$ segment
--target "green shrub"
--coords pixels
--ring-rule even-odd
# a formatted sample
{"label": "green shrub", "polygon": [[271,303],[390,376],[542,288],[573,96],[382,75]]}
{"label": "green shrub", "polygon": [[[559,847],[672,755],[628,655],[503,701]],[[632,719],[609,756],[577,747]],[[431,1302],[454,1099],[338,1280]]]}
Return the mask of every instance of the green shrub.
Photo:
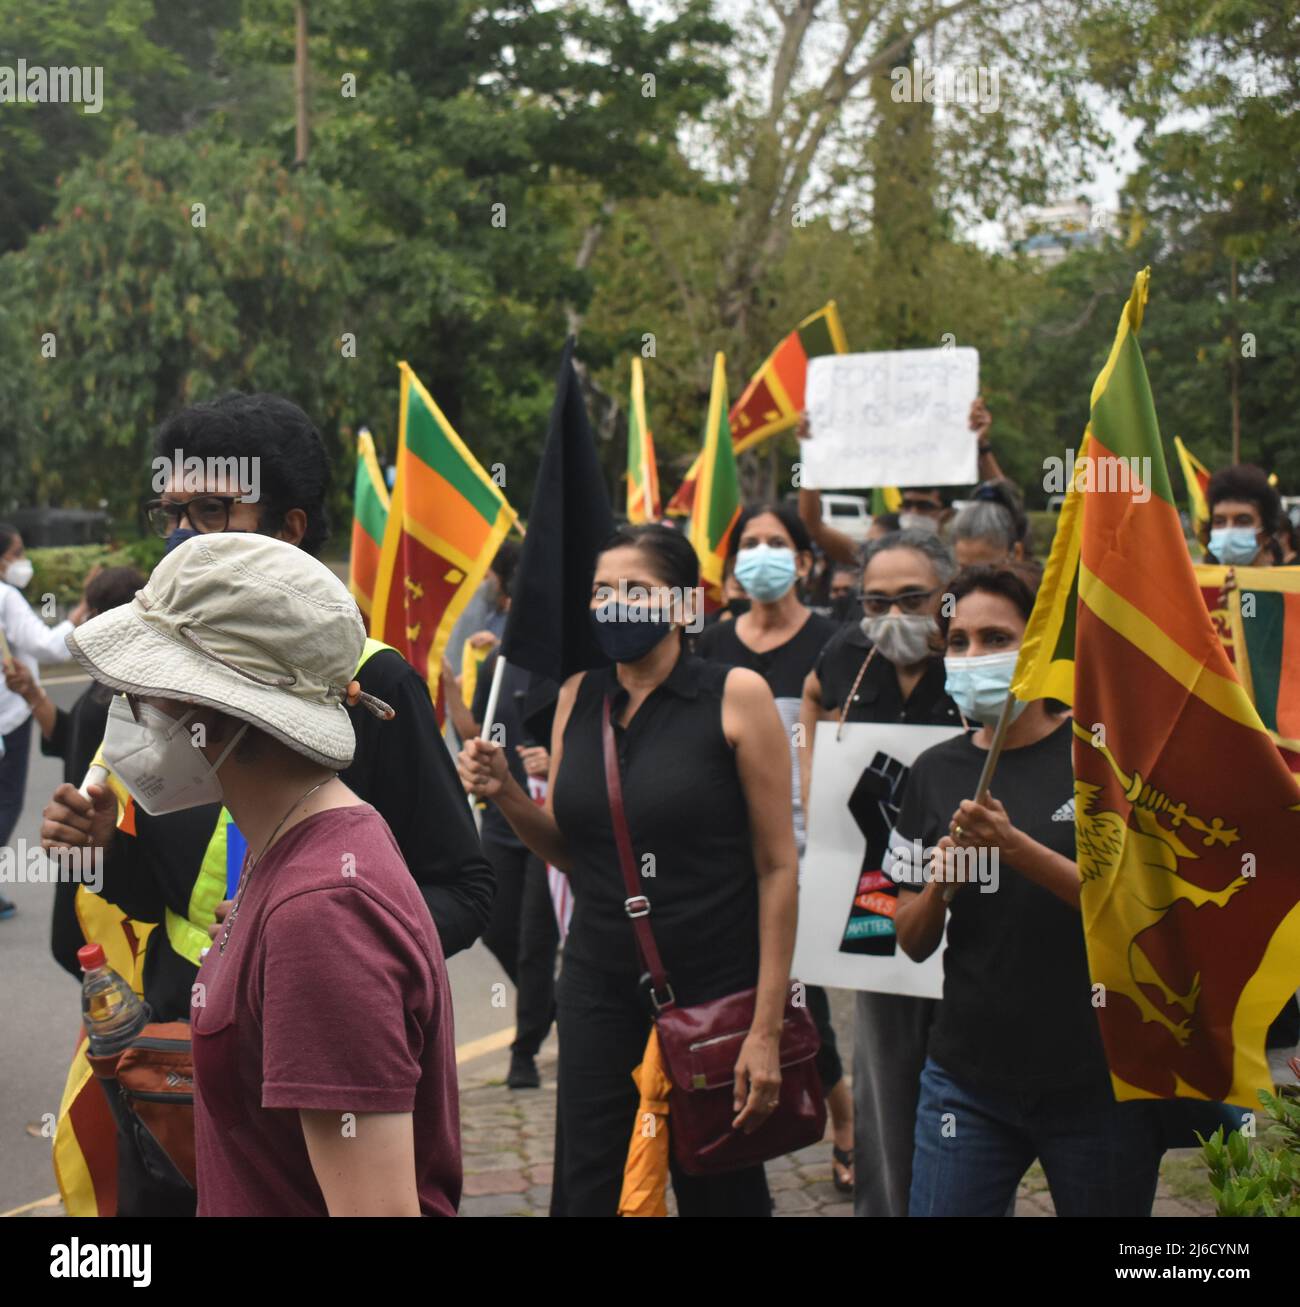
{"label": "green shrub", "polygon": [[26,554],[33,564],[33,576],[24,593],[34,607],[39,609],[41,600],[47,594],[52,594],[61,611],[69,610],[80,600],[87,575],[95,565],[112,566],[133,566],[148,575],[164,552],[165,542],[159,538],[147,537],[117,545],[87,545],[29,549]]}
{"label": "green shrub", "polygon": [[1258,1094],[1270,1118],[1253,1144],[1237,1130],[1224,1137],[1222,1126],[1207,1140],[1198,1134],[1209,1168],[1209,1177],[1219,1216],[1300,1216],[1300,1103],[1292,1093],[1279,1098],[1263,1090]]}

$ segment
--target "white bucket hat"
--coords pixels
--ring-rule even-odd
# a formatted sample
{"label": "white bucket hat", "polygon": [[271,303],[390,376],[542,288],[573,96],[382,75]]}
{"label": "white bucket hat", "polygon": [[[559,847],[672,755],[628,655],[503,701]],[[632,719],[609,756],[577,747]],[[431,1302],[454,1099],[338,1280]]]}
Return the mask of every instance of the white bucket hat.
{"label": "white bucket hat", "polygon": [[355,734],[344,703],[361,702],[378,716],[393,716],[386,704],[360,692],[353,679],[366,634],[358,607],[345,586],[327,567],[295,546],[267,536],[236,532],[199,535],[184,542],[163,558],[132,602],[88,620],[66,638],[73,655],[95,679],[114,689],[138,696],[155,696],[214,708],[257,726],[299,753],[336,771],[348,767],[355,750]]}

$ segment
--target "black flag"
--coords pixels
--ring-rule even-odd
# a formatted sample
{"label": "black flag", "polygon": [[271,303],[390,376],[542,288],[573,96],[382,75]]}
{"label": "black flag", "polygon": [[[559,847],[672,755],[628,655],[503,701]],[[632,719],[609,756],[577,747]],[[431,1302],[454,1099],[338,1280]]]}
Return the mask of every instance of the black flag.
{"label": "black flag", "polygon": [[608,664],[591,631],[589,613],[595,558],[615,526],[573,359],[574,339],[566,340],[557,380],[557,390],[512,591],[511,606],[500,652],[508,662],[561,683],[574,672]]}

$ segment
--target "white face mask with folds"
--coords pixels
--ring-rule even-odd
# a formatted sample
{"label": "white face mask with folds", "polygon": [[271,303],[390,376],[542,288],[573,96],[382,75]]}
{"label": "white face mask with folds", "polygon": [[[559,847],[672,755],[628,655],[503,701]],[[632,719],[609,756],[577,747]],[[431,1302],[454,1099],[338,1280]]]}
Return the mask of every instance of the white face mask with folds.
{"label": "white face mask with folds", "polygon": [[3,579],[18,588],[23,589],[30,583],[34,571],[32,562],[24,556],[11,561],[3,575]]}
{"label": "white face mask with folds", "polygon": [[136,720],[125,697],[118,694],[111,703],[102,749],[104,762],[120,780],[137,804],[152,817],[221,801],[224,795],[216,772],[247,730],[247,723],[242,725],[214,764],[209,762],[185,725],[194,714],[193,709],[177,720],[147,704],[139,704],[140,721]]}

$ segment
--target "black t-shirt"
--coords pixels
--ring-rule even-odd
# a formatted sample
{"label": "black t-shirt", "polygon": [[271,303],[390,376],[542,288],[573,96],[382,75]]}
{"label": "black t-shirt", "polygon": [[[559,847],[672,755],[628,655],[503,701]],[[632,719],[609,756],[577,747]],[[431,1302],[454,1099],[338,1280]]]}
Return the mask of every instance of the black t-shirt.
{"label": "black t-shirt", "polygon": [[[396,718],[382,722],[362,706],[347,709],[357,738],[353,763],[339,775],[346,784],[385,818],[432,915],[447,957],[470,946],[487,925],[495,886],[494,875],[483,853],[461,782],[440,733],[426,684],[398,652],[383,649],[366,661],[357,678],[363,690],[394,707]],[[152,818],[136,805],[136,837],[117,833],[105,855],[105,897],[138,921],[163,922],[166,908],[184,917],[206,847],[216,827],[220,805],[206,805]],[[188,1019],[195,967],[168,945],[162,926],[148,940],[143,983],[156,1020]]]}
{"label": "black t-shirt", "polygon": [[58,709],[53,730],[50,739],[41,739],[42,756],[61,758],[64,763],[64,781],[79,787],[103,739],[113,692],[106,687],[93,682],[69,710]]}
{"label": "black t-shirt", "polygon": [[743,642],[736,630],[736,621],[715,624],[701,632],[695,651],[707,660],[754,670],[766,680],[776,700],[777,708],[792,744],[792,793],[796,844],[802,853],[805,841],[805,826],[798,769],[800,750],[793,747],[793,729],[799,719],[804,681],[824,647],[840,627],[830,619],[810,611],[803,626],[783,645],[758,653]]}
{"label": "black t-shirt", "polygon": [[[755,985],[758,967],[758,897],[747,806],[732,748],[722,730],[722,698],[729,667],[684,654],[664,682],[646,698],[625,728],[616,726],[625,812],[644,895],[649,898],[655,940],[679,1002],[690,1005]],[[570,850],[574,909],[565,956],[612,973],[637,975],[642,971],[632,925],[623,908],[628,896],[618,859],[605,784],[602,739],[602,701],[612,692],[615,718],[626,696],[611,667],[585,673],[565,729],[563,754],[553,794],[554,816]]]}
{"label": "black t-shirt", "polygon": [[[973,1086],[1005,1091],[1105,1087],[1108,1081],[1088,971],[1081,914],[1000,859],[995,890],[986,894],[978,884],[963,884],[950,904],[942,1000],[930,1036],[929,1055],[954,1077]],[[990,792],[1004,805],[1013,825],[1034,840],[1073,860],[1076,856],[1070,723],[1065,721],[1041,741],[1002,753]],[[987,754],[967,734],[928,749],[913,764],[896,829],[897,836],[929,848],[949,832],[949,822],[962,800],[974,796]]]}
{"label": "black t-shirt", "polygon": [[854,692],[853,687],[872,646],[857,622],[841,627],[826,645],[814,667],[819,679],[823,708],[839,711],[852,691],[846,721],[961,726],[961,715],[946,691],[943,658],[935,655],[905,701],[902,697],[895,667],[879,651],[868,663]]}

